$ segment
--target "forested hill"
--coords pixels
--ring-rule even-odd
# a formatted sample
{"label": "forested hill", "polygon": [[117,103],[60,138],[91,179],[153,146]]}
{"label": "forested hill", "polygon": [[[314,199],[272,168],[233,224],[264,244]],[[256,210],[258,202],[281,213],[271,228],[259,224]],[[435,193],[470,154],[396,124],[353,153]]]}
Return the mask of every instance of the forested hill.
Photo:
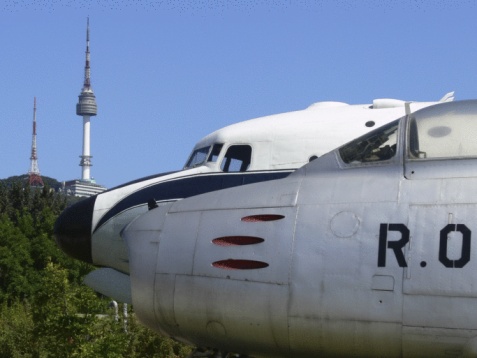
{"label": "forested hill", "polygon": [[9,179],[0,181],[0,357],[185,357],[190,349],[171,340],[160,336],[139,325],[130,306],[127,327],[124,327],[121,319],[115,321],[113,313],[109,306],[111,299],[100,296],[82,284],[83,277],[94,268],[90,265],[67,257],[57,246],[53,237],[53,227],[58,216],[66,206],[67,199],[65,195],[50,189],[48,181],[43,178],[46,185],[42,188],[30,188],[23,176],[17,180]]}
{"label": "forested hill", "polygon": [[[4,179],[0,179],[0,183],[10,188],[13,184],[18,182],[23,183],[28,183],[29,177],[27,174],[23,174],[25,175],[16,176],[12,176],[8,178]],[[57,191],[62,188],[62,183],[53,178],[42,176],[43,183],[50,188],[51,188],[56,191]]]}

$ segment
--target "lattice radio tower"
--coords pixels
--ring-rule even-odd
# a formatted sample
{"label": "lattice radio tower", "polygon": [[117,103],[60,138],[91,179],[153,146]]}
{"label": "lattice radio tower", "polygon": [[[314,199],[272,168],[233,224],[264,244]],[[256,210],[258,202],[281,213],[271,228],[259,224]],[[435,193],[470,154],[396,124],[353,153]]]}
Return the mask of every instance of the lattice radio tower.
{"label": "lattice radio tower", "polygon": [[32,143],[31,150],[30,165],[30,169],[28,173],[29,177],[29,182],[30,186],[44,186],[44,184],[41,177],[39,168],[38,163],[37,153],[36,140],[36,97],[34,97],[33,120],[33,126]]}

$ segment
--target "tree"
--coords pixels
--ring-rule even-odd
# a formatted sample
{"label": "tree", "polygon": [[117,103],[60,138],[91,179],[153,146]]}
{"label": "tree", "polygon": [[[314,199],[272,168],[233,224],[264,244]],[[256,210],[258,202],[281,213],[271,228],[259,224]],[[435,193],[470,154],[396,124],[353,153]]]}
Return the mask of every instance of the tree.
{"label": "tree", "polygon": [[23,299],[31,295],[32,289],[29,280],[30,274],[29,269],[32,263],[30,252],[30,242],[23,234],[19,228],[15,226],[5,215],[0,215],[0,302],[12,302],[15,298]]}
{"label": "tree", "polygon": [[23,182],[11,182],[7,185],[0,183],[0,357],[42,358],[47,357],[140,357],[173,358],[185,357],[190,352],[190,348],[165,337],[158,335],[139,324],[134,315],[133,308],[129,309],[128,329],[126,333],[121,322],[116,322],[112,314],[107,314],[110,300],[101,296],[82,284],[82,278],[95,267],[68,257],[58,248],[53,237],[53,227],[58,216],[65,207],[67,199],[63,194],[55,193],[46,186],[42,188],[31,188]]}
{"label": "tree", "polygon": [[37,350],[32,340],[33,334],[33,323],[31,315],[31,311],[29,306],[16,301],[16,302],[10,305],[4,304],[0,305],[0,326],[1,330],[0,339],[0,357],[36,357],[35,353]]}

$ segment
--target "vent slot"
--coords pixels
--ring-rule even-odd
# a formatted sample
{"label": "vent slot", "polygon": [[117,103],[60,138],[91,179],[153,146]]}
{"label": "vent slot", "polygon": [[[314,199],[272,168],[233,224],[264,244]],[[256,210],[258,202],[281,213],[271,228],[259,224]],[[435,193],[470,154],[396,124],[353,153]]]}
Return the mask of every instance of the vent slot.
{"label": "vent slot", "polygon": [[217,268],[229,270],[246,270],[259,269],[264,268],[269,266],[269,264],[264,262],[251,260],[237,259],[238,260],[232,259],[228,259],[226,260],[217,261],[211,264]]}
{"label": "vent slot", "polygon": [[248,236],[225,236],[227,237],[222,237],[214,239],[212,241],[215,245],[222,246],[236,246],[251,245],[258,244],[264,242],[264,239],[258,237]]}
{"label": "vent slot", "polygon": [[241,221],[246,222],[262,222],[275,221],[283,219],[284,217],[283,215],[275,214],[257,214],[259,215],[255,215],[247,216],[242,218]]}

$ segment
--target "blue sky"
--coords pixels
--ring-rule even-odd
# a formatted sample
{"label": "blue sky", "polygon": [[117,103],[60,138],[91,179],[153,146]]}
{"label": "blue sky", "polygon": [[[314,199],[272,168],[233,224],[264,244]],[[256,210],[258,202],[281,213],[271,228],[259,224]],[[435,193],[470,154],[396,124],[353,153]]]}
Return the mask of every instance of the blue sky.
{"label": "blue sky", "polygon": [[91,130],[92,176],[101,184],[110,187],[147,175],[181,168],[193,146],[200,138],[221,127],[240,121],[265,115],[302,109],[317,101],[334,100],[352,103],[369,103],[375,98],[396,98],[410,100],[436,100],[455,89],[457,99],[477,99],[477,20],[477,2],[471,1],[199,1],[51,1],[4,0],[0,4],[0,129],[0,178],[27,173],[30,165],[31,125],[33,113],[33,96],[37,97],[38,148],[39,166],[42,174],[62,181],[81,177],[80,156],[82,149],[82,118],[75,115],[75,106],[82,87],[84,73],[86,18],[90,17],[91,78],[98,105],[98,115],[92,119]]}

